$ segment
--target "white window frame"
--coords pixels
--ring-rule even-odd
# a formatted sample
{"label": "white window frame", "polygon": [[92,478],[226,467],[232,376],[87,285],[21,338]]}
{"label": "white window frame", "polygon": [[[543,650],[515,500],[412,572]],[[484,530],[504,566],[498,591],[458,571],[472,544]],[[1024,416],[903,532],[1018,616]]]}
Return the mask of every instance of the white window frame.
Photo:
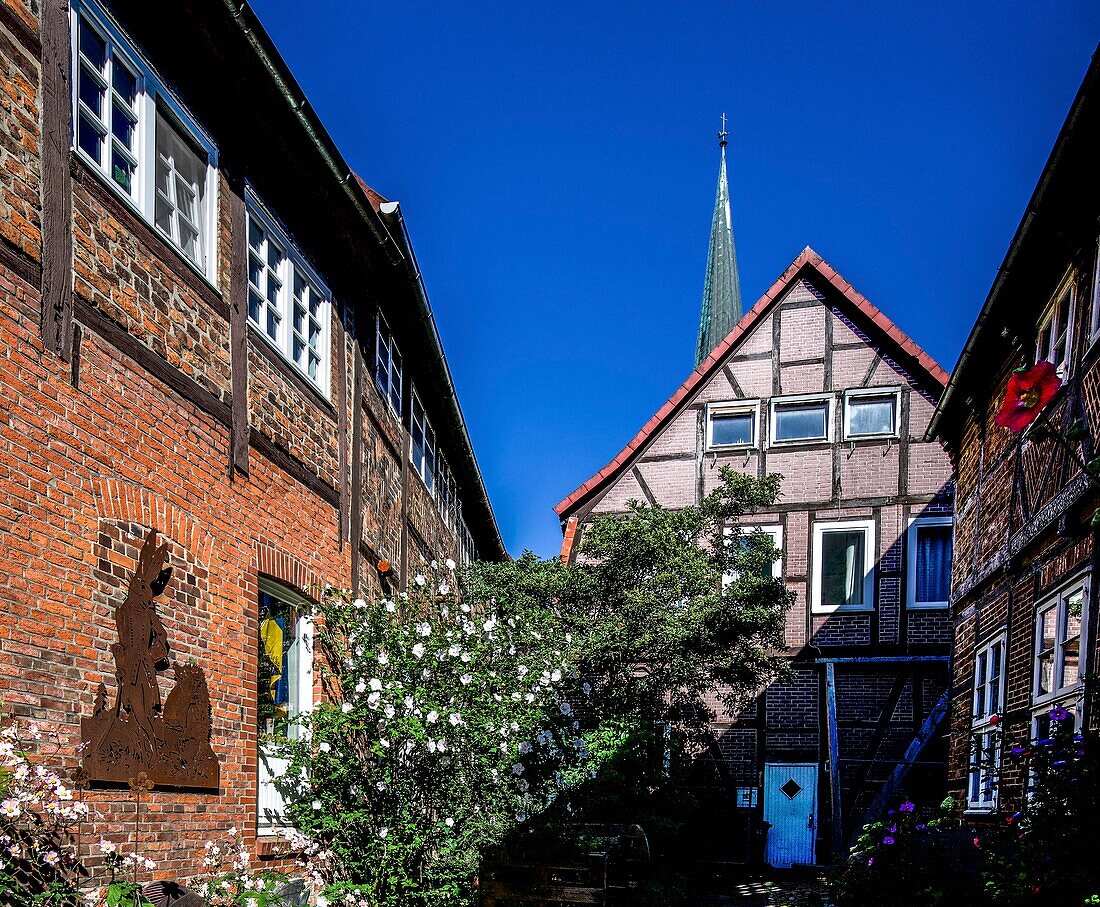
{"label": "white window frame", "polygon": [[[313,388],[327,401],[331,396],[330,376],[331,342],[331,295],[326,285],[274,216],[251,187],[246,187],[246,254],[251,256],[251,224],[254,219],[282,251],[282,257],[277,267],[277,276],[280,282],[276,303],[280,319],[276,338],[271,337],[265,324],[258,323],[248,314],[247,323],[260,338],[271,347]],[[320,325],[319,358],[317,377],[313,379],[304,367],[293,356],[294,331],[293,322],[294,288],[296,278],[304,281],[319,298],[320,302],[316,318]]]}
{"label": "white window frame", "polygon": [[1097,237],[1095,260],[1093,270],[1092,295],[1090,313],[1090,343],[1100,339],[1100,236]]}
{"label": "white window frame", "polygon": [[[154,69],[108,13],[92,0],[73,0],[70,9],[72,93],[73,110],[71,144],[74,153],[103,182],[170,245],[178,250],[182,259],[212,285],[217,285],[218,151],[213,141],[181,103],[167,89]],[[168,123],[186,145],[189,141],[206,155],[202,219],[199,229],[199,260],[194,260],[183,251],[173,238],[156,224],[156,126],[158,110],[175,123]],[[106,109],[100,117],[84,106],[80,98],[80,75],[82,67],[78,45],[82,18],[108,44],[108,60],[119,57],[137,78],[134,104],[130,111],[135,116],[133,148],[126,153],[134,165],[129,192],[112,177],[110,149],[113,143],[111,121],[112,109]],[[95,159],[79,145],[79,132],[82,111],[87,112],[89,120],[106,127],[107,149],[104,162]],[[113,86],[107,83],[104,87],[104,107],[112,108]],[[112,61],[105,81],[101,73],[94,79],[99,82],[113,80]]]}
{"label": "white window frame", "polygon": [[[1003,755],[1002,742],[999,721],[1004,709],[1007,690],[1007,635],[1003,631],[977,647],[975,652],[972,697],[972,711],[967,780],[967,811],[984,812],[996,810],[998,803],[996,783]],[[996,651],[999,655],[999,671],[995,679],[991,677],[989,667],[991,656]],[[992,747],[993,757],[989,761],[982,761],[987,746]],[[991,705],[994,691],[997,699],[995,710]],[[983,702],[979,708],[979,690]]]}
{"label": "white window frame", "polygon": [[[258,577],[259,591],[299,609],[300,613],[295,630],[295,637],[300,657],[296,691],[299,708],[298,714],[306,714],[312,711],[315,704],[313,692],[314,628],[310,615],[312,608],[310,601],[290,587],[265,577]],[[257,745],[257,834],[262,835],[276,834],[279,830],[293,827],[287,818],[285,804],[274,782],[287,770],[289,760],[274,755],[274,751],[260,740]],[[299,725],[300,733],[308,733],[308,729]]]}
{"label": "white window frame", "polygon": [[[831,521],[814,521],[812,529],[812,580],[811,584],[812,614],[844,613],[869,613],[875,611],[875,602],[876,526],[875,519],[868,518]],[[824,536],[832,531],[863,531],[865,536],[863,590],[864,605],[827,604],[822,602],[822,550]]]}
{"label": "white window frame", "polygon": [[[831,443],[833,438],[833,431],[835,396],[831,394],[812,394],[810,395],[797,395],[773,398],[769,402],[769,447],[788,447]],[[809,404],[811,403],[824,403],[826,408],[825,426],[826,430],[825,437],[776,440],[776,410],[791,405]]]}
{"label": "white window frame", "polygon": [[[1048,708],[1064,700],[1078,697],[1081,693],[1087,668],[1087,644],[1089,604],[1091,592],[1091,574],[1087,572],[1064,583],[1059,589],[1043,598],[1034,611],[1033,639],[1032,706],[1036,709]],[[1066,642],[1066,630],[1069,600],[1079,591],[1082,596],[1077,677],[1066,682],[1063,650]],[[1039,692],[1041,671],[1039,659],[1042,649],[1042,631],[1041,616],[1053,608],[1056,612],[1056,631],[1054,647],[1054,672],[1052,689],[1044,693]]]}
{"label": "white window frame", "polygon": [[[412,402],[410,416],[410,436],[409,457],[417,473],[432,499],[436,497],[438,484],[440,455],[437,437],[418,394],[414,388],[411,395]],[[421,462],[417,462],[414,453],[415,446],[413,438],[414,424],[417,420],[418,411],[420,416],[423,447]],[[430,481],[427,473],[427,451],[431,449],[433,466]]]}
{"label": "white window frame", "polygon": [[[736,527],[742,535],[750,535],[755,532],[761,532],[771,537],[774,546],[780,554],[772,563],[772,579],[783,579],[783,559],[784,555],[783,542],[783,528],[781,524],[755,525],[740,525]],[[722,588],[724,589],[737,580],[738,574],[736,571],[722,575]],[[728,526],[723,529],[723,535],[728,537],[732,536],[735,527]]]}
{"label": "white window frame", "polygon": [[[708,403],[706,411],[706,438],[708,451],[730,451],[757,449],[759,442],[760,410],[760,400],[739,400],[719,403]],[[750,414],[752,418],[752,437],[750,442],[743,444],[715,444],[713,436],[713,421],[714,417],[741,415]]]}
{"label": "white window frame", "polygon": [[[400,420],[402,416],[404,384],[404,360],[388,323],[379,311],[376,318],[375,385],[390,411]],[[380,368],[381,351],[385,347],[387,367],[384,379]],[[395,353],[401,362],[395,366],[394,361]],[[396,389],[397,405],[393,401],[393,396]]]}
{"label": "white window frame", "polygon": [[437,448],[436,455],[436,491],[435,496],[438,510],[447,528],[454,531],[457,523],[458,509],[457,484],[446,460]]}
{"label": "white window frame", "polygon": [[477,549],[464,514],[460,511],[458,519],[457,537],[458,545],[458,559],[460,564],[469,564],[477,561]]}
{"label": "white window frame", "polygon": [[[844,414],[843,431],[845,441],[852,440],[856,441],[867,439],[898,438],[900,429],[901,387],[868,387],[845,390],[843,397]],[[893,429],[889,432],[855,433],[850,429],[851,416],[851,404],[853,400],[857,401],[863,398],[893,398]]]}
{"label": "white window frame", "polygon": [[[954,537],[953,533],[954,517],[950,515],[922,516],[909,519],[906,540],[906,556],[907,560],[906,577],[906,607],[910,610],[937,610],[949,607],[949,600],[940,602],[920,602],[916,601],[917,579],[917,548],[918,532],[921,527],[936,526],[952,526],[952,552],[954,545]],[[950,590],[950,571],[947,585]]]}
{"label": "white window frame", "polygon": [[[1058,375],[1063,378],[1067,377],[1072,359],[1075,321],[1076,289],[1075,272],[1071,269],[1060,282],[1056,291],[1044,310],[1036,332],[1036,361],[1047,361],[1053,364]],[[1056,336],[1056,329],[1061,325],[1056,320],[1061,303],[1068,295],[1065,357],[1061,362],[1054,362],[1053,349]],[[1042,334],[1050,327],[1049,337],[1044,347],[1042,343]]]}

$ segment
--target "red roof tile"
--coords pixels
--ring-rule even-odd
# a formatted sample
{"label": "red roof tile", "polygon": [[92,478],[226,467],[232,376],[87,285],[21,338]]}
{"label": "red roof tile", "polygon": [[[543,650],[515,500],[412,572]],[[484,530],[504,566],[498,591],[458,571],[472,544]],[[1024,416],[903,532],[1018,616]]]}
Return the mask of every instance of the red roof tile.
{"label": "red roof tile", "polygon": [[775,299],[786,290],[803,267],[812,267],[866,318],[891,340],[910,358],[915,361],[940,388],[945,387],[949,377],[948,373],[863,295],[859,293],[830,265],[807,246],[680,387],[648,421],[633,439],[605,466],[555,506],[554,511],[560,517],[574,509],[576,505],[615,478],[635,453],[652,438],[655,433],[711,376],[734,347],[752,328]]}

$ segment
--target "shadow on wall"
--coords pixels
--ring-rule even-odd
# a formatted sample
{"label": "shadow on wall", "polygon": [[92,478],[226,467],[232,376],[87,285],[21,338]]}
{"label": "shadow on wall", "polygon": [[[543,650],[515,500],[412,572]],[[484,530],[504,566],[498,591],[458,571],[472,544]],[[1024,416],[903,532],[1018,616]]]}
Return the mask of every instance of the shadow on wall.
{"label": "shadow on wall", "polygon": [[[884,521],[880,509],[870,516],[850,517],[853,511],[817,510],[802,531],[783,532],[785,544],[805,544],[805,576],[792,573],[788,548],[777,567],[797,596],[788,613],[787,641],[810,640],[788,649],[790,673],[766,687],[748,707],[730,717],[714,699],[713,742],[691,762],[688,784],[700,813],[691,825],[692,849],[699,859],[720,863],[771,862],[776,865],[828,862],[843,852],[870,815],[904,798],[936,805],[946,796],[947,723],[941,698],[948,686],[951,621],[948,605],[953,487],[948,484],[927,505],[907,513],[897,504],[899,532],[892,541],[876,540]],[[834,771],[840,788],[834,793]]]}

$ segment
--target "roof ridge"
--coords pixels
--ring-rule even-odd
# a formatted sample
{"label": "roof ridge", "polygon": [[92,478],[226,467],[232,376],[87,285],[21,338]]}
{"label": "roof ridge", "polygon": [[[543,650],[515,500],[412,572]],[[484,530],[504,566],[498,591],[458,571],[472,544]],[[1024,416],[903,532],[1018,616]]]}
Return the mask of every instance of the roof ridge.
{"label": "roof ridge", "polygon": [[811,266],[847,300],[922,368],[941,387],[946,386],[949,376],[943,368],[879,309],[860,293],[808,244],[722,340],[613,459],[552,508],[559,517],[613,477],[624,463],[649,440],[658,427],[716,370],[718,365],[805,266]]}

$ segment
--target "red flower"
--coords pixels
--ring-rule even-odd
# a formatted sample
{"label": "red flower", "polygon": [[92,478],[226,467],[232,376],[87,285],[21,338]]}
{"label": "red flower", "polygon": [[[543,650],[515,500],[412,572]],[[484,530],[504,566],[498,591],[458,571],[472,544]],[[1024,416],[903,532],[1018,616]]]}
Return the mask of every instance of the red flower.
{"label": "red flower", "polygon": [[989,719],[989,724],[994,725],[998,724],[1000,721],[1000,716],[997,714],[993,714]]}
{"label": "red flower", "polygon": [[1057,375],[1054,365],[1046,361],[1042,361],[1023,371],[1014,372],[1010,377],[1002,407],[995,419],[996,424],[1009,429],[1014,432],[1019,432],[1028,427],[1037,417],[1042,410],[1053,398],[1063,383]]}

